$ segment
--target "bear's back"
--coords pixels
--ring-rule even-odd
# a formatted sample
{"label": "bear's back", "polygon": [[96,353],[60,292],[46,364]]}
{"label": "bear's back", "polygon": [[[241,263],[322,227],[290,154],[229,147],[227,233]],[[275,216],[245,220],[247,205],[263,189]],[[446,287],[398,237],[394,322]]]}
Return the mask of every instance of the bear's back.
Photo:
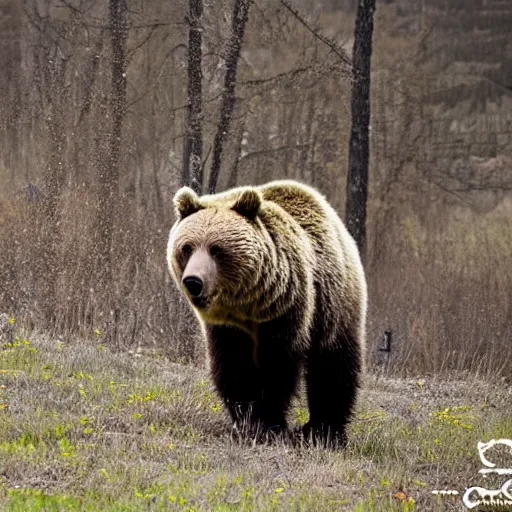
{"label": "bear's back", "polygon": [[[364,305],[362,313],[356,316],[365,317],[366,300],[367,293],[364,272],[357,245],[338,215],[334,209],[322,195],[314,189],[301,183],[289,180],[271,182],[258,188],[261,192],[265,200],[274,202],[289,214],[300,226],[307,233],[316,254],[315,275],[315,281],[323,286],[335,276],[341,278],[337,285],[337,291],[345,297],[356,297],[355,303]],[[353,307],[358,308],[354,303]]]}
{"label": "bear's back", "polygon": [[264,200],[271,201],[279,206],[293,218],[307,234],[316,249],[321,249],[327,238],[332,242],[333,237],[342,248],[350,237],[336,212],[322,195],[312,188],[299,182],[288,180],[277,180],[269,183],[258,188],[262,194]]}

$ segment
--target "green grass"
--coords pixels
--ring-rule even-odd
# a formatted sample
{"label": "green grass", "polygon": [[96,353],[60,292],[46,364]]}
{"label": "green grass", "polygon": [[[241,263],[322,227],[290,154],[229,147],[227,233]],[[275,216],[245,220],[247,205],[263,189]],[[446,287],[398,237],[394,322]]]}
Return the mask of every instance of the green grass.
{"label": "green grass", "polygon": [[[447,381],[435,379],[392,379],[367,376],[356,418],[351,426],[349,446],[343,453],[314,448],[294,448],[282,441],[268,446],[239,441],[231,432],[227,416],[204,370],[171,363],[163,358],[112,353],[100,341],[58,341],[39,334],[26,338],[23,333],[0,349],[0,510],[5,511],[229,511],[401,511],[460,510],[460,500],[444,500],[442,505],[430,491],[445,488],[462,490],[469,485],[481,485],[480,466],[476,446],[478,441],[512,436],[509,389],[502,383],[479,381],[473,378]],[[289,417],[296,425],[307,421],[307,410],[302,400],[297,400]]]}

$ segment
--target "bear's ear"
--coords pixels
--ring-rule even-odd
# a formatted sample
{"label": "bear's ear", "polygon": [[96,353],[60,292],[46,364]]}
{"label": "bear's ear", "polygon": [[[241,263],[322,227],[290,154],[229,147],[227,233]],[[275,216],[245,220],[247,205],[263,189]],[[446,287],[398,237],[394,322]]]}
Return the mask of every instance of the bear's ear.
{"label": "bear's ear", "polygon": [[262,203],[262,197],[259,191],[253,188],[247,188],[242,191],[232,207],[233,210],[242,215],[250,220],[254,220],[258,214]]}
{"label": "bear's ear", "polygon": [[176,193],[173,200],[176,215],[179,220],[183,220],[183,219],[204,208],[201,204],[198,196],[191,188],[187,187],[181,187]]}

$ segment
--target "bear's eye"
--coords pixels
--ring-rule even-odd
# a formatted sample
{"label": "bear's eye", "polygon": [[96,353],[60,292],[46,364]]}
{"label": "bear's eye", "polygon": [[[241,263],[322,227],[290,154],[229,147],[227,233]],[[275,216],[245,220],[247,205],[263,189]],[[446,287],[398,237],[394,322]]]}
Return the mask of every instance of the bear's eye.
{"label": "bear's eye", "polygon": [[193,250],[191,245],[189,244],[185,244],[181,249],[182,254],[187,257],[191,255]]}
{"label": "bear's eye", "polygon": [[216,245],[212,245],[209,250],[211,256],[215,257],[218,256],[222,255],[223,251],[223,250],[220,246]]}

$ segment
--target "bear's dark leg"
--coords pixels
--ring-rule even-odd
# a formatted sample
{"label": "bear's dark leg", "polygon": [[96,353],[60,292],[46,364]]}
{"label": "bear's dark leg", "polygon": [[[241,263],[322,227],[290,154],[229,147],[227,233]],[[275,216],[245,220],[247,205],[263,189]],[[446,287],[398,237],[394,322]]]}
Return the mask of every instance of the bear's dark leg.
{"label": "bear's dark leg", "polygon": [[314,442],[318,442],[325,446],[343,446],[346,442],[346,426],[353,411],[359,382],[361,366],[361,355],[357,344],[354,339],[345,334],[340,334],[335,342],[329,341],[329,348],[322,348],[317,339],[313,343],[307,358],[306,379],[310,420],[305,426],[303,430],[306,437],[312,436]]}
{"label": "bear's dark leg", "polygon": [[236,425],[244,430],[251,428],[259,423],[262,393],[262,386],[259,372],[254,361],[254,351],[253,342],[249,335],[235,327],[223,326],[207,326],[207,333],[211,363],[211,374],[217,390]]}
{"label": "bear's dark leg", "polygon": [[301,366],[301,356],[293,351],[296,341],[298,323],[292,315],[284,317],[261,325],[259,331],[258,358],[258,364],[261,375],[262,387],[261,418],[264,428],[277,432],[287,430],[286,414],[292,397],[296,390]]}
{"label": "bear's dark leg", "polygon": [[263,342],[260,348],[260,366],[263,392],[261,406],[261,418],[264,428],[273,430],[277,432],[286,430],[287,425],[286,418],[286,413],[289,407],[291,399],[296,389],[299,371],[299,365],[294,357],[285,350],[276,350],[276,346],[272,347],[271,343]]}

